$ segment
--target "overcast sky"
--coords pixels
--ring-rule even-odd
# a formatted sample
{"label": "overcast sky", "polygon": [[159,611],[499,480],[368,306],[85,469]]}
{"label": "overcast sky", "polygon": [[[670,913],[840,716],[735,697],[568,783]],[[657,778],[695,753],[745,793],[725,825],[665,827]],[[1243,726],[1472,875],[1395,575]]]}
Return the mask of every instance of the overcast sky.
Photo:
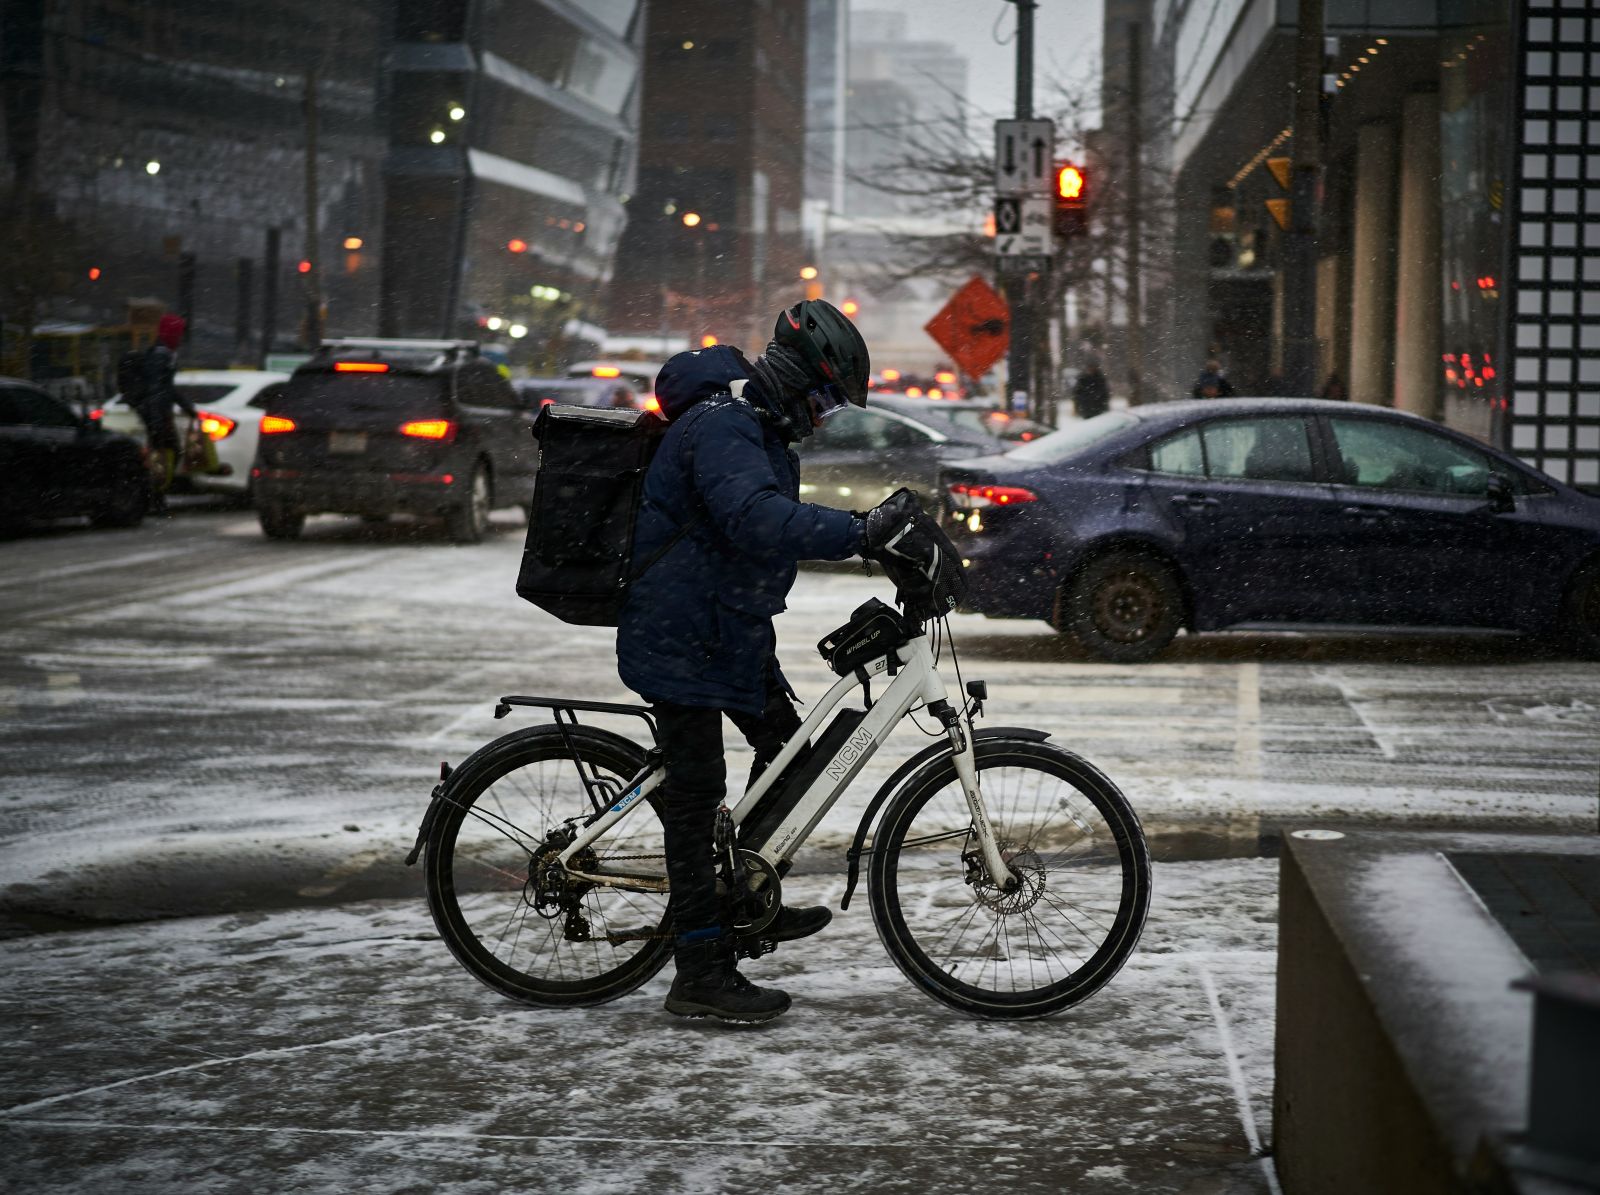
{"label": "overcast sky", "polygon": [[[979,112],[988,117],[1009,116],[1014,110],[1016,8],[1003,0],[851,0],[853,10],[878,9],[897,10],[908,14],[911,35],[917,39],[950,42],[970,58],[969,97]],[[1087,79],[1098,90],[1102,3],[1098,0],[1039,0],[1035,16],[1035,95],[1041,102],[1052,81],[1082,85]]]}

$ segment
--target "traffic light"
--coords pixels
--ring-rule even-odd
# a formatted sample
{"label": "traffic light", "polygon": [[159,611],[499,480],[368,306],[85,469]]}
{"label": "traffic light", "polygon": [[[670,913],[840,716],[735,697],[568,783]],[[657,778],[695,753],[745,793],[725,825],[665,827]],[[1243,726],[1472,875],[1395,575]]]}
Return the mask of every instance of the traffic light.
{"label": "traffic light", "polygon": [[1087,202],[1089,189],[1084,169],[1075,163],[1058,163],[1055,170],[1054,205],[1054,229],[1057,236],[1066,239],[1085,235],[1088,230]]}

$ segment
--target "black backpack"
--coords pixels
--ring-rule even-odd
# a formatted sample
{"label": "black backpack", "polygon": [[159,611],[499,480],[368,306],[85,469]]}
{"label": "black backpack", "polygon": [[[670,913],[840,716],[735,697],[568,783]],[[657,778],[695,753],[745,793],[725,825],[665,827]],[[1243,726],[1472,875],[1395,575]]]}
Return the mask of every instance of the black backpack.
{"label": "black backpack", "polygon": [[518,595],[568,623],[615,627],[629,585],[672,548],[699,518],[684,525],[637,570],[632,561],[633,537],[647,471],[668,425],[664,419],[647,411],[552,405],[543,407],[532,429],[539,446],[539,460],[524,552],[516,588]]}
{"label": "black backpack", "polygon": [[131,349],[121,354],[117,361],[115,378],[118,391],[124,403],[130,406],[137,407],[147,395],[147,374],[146,365],[149,353],[148,349]]}

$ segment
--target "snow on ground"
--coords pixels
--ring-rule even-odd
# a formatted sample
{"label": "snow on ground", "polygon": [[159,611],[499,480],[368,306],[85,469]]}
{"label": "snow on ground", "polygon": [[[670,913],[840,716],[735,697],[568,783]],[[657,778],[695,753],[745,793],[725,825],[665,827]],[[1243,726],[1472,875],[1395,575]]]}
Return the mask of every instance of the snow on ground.
{"label": "snow on ground", "polygon": [[[747,966],[749,973],[790,990],[795,1010],[762,1031],[735,1031],[678,1022],[659,1010],[668,974],[609,1006],[577,1011],[530,1010],[503,1001],[455,966],[417,901],[117,928],[0,943],[8,1063],[0,1072],[0,1175],[21,1189],[441,1191],[562,1190],[570,1192],[820,1190],[963,1192],[993,1182],[1015,1191],[1269,1191],[1269,1174],[1250,1152],[1269,1133],[1275,862],[1239,860],[1159,866],[1151,919],[1140,951],[1109,987],[1081,1006],[1046,1022],[971,1021],[918,994],[885,957],[859,904],[818,937]],[[837,900],[837,877],[793,878],[797,900]]]}

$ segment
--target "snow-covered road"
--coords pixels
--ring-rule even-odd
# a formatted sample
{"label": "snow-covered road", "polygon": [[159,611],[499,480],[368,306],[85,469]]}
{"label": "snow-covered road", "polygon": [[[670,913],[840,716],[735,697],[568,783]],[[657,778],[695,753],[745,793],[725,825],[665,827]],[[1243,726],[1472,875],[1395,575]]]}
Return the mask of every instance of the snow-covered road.
{"label": "snow-covered road", "polygon": [[[440,764],[535,716],[492,720],[494,697],[520,691],[631,701],[615,675],[610,630],[561,625],[512,593],[522,536],[517,515],[497,515],[499,532],[478,547],[451,547],[436,530],[319,518],[300,543],[265,542],[250,515],[207,511],[149,525],[137,533],[70,532],[0,543],[0,752],[8,779],[0,803],[0,906],[114,918],[149,911],[226,910],[410,890],[398,868]],[[1167,856],[1253,853],[1262,830],[1286,821],[1347,819],[1574,829],[1593,825],[1600,756],[1600,667],[1545,657],[1517,641],[1237,634],[1181,639],[1161,661],[1138,667],[1093,663],[1041,623],[952,619],[964,677],[989,681],[989,723],[1037,726],[1097,763],[1122,785]],[[831,679],[813,645],[869,595],[890,596],[882,579],[841,569],[805,572],[778,627],[786,670],[803,695],[819,695]],[[877,757],[812,840],[825,851],[845,841],[877,784],[920,742],[909,725]]]}

